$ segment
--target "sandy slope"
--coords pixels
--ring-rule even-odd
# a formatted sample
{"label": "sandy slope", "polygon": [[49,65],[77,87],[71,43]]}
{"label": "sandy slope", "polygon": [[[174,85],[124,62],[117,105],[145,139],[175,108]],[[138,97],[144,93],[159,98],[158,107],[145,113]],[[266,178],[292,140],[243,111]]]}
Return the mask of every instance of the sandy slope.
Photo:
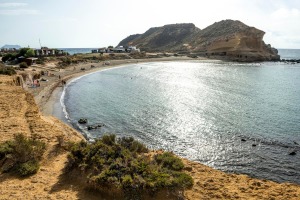
{"label": "sandy slope", "polygon": [[300,186],[287,183],[281,184],[276,183],[271,181],[255,179],[244,175],[227,174],[218,170],[216,170],[204,165],[186,160],[184,158],[184,162],[188,169],[187,173],[189,173],[194,179],[194,185],[192,189],[184,191],[186,198],[191,200],[196,199],[259,199],[257,200],[266,199],[279,199],[286,200],[295,199],[300,199]]}
{"label": "sandy slope", "polygon": [[65,141],[79,141],[84,138],[74,130],[53,117],[49,116],[50,117],[41,116],[39,109],[35,103],[32,95],[25,91],[20,86],[7,85],[7,83],[11,83],[13,80],[6,77],[0,76],[0,140],[1,142],[12,139],[15,133],[21,133],[29,136],[36,134],[38,138],[47,143],[47,151],[44,156],[41,169],[37,174],[29,178],[23,179],[19,179],[7,174],[0,174],[0,199],[71,199],[76,199],[76,192],[70,191],[61,191],[54,193],[50,192],[55,185],[59,189],[59,181],[62,170],[66,161],[66,152],[62,151],[58,146],[58,138],[59,136],[63,137]]}
{"label": "sandy slope", "polygon": [[[98,199],[96,193],[90,191],[86,191],[78,182],[74,182],[72,178],[66,179],[61,176],[66,160],[68,154],[59,147],[58,137],[63,137],[65,141],[78,141],[84,138],[78,132],[64,124],[54,117],[41,115],[39,108],[36,104],[32,95],[24,90],[19,86],[14,86],[14,78],[0,75],[0,142],[12,139],[15,133],[22,133],[29,136],[35,134],[42,140],[47,143],[47,151],[42,162],[41,168],[37,174],[28,178],[20,179],[8,174],[0,174],[0,199]],[[195,162],[184,160],[186,172],[193,176],[195,182],[194,187],[184,192],[186,199],[296,199],[300,199],[300,186],[291,184],[279,184],[274,182],[249,178],[248,176],[227,174]],[[40,105],[45,105],[46,99],[45,95],[49,95],[53,89],[51,85],[57,83],[55,79],[44,86],[44,89],[36,93],[36,97],[40,101]]]}

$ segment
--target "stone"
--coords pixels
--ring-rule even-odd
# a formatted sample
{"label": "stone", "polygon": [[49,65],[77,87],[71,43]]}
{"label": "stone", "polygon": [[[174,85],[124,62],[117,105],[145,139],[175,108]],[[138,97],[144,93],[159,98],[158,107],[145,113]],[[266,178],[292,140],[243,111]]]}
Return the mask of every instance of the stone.
{"label": "stone", "polygon": [[85,118],[80,118],[78,121],[79,124],[83,124],[87,123],[87,119]]}
{"label": "stone", "polygon": [[289,151],[289,155],[296,155],[296,151],[291,151],[290,153]]}

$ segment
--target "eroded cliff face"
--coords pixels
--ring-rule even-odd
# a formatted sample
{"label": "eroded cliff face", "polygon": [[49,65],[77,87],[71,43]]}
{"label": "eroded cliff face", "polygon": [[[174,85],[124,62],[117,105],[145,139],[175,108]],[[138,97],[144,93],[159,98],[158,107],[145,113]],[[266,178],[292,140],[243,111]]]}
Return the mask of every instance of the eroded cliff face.
{"label": "eroded cliff face", "polygon": [[180,53],[190,53],[202,56],[214,57],[218,57],[222,59],[238,61],[258,61],[279,60],[280,58],[276,49],[272,48],[271,46],[264,43],[263,39],[265,32],[253,27],[250,27],[239,21],[229,20],[225,20],[215,23],[202,30],[198,28],[193,24],[180,24],[166,25],[162,27],[151,28],[143,34],[131,38],[127,38],[118,45],[124,45],[128,44],[137,46],[143,50],[151,52],[156,51],[166,51]]}
{"label": "eroded cliff face", "polygon": [[77,192],[75,192],[68,186],[58,184],[61,180],[60,176],[63,174],[63,169],[67,160],[67,152],[62,150],[59,146],[61,142],[80,141],[84,139],[81,134],[76,131],[55,118],[50,116],[42,116],[37,105],[36,104],[32,95],[24,90],[20,85],[20,79],[16,76],[6,76],[0,75],[0,143],[13,139],[15,134],[22,134],[28,137],[34,137],[46,143],[46,151],[43,157],[40,169],[37,174],[24,179],[18,178],[10,174],[2,173],[2,167],[9,163],[9,159],[1,160],[0,173],[0,199],[77,199]]}
{"label": "eroded cliff face", "polygon": [[196,42],[192,49],[193,52],[198,52],[208,56],[223,56],[230,60],[243,61],[256,61],[273,60],[277,60],[280,58],[275,50],[270,47],[272,46],[264,44],[263,38],[266,33],[254,27],[250,27],[239,21],[227,20],[223,20],[212,25],[202,30],[194,39]]}

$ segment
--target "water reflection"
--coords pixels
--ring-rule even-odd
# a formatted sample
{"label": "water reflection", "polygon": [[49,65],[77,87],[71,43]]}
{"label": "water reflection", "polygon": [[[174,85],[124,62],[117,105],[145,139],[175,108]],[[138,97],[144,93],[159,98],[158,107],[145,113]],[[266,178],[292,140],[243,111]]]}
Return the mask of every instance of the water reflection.
{"label": "water reflection", "polygon": [[[127,67],[100,72],[83,78],[69,87],[66,93],[66,103],[71,119],[75,123],[78,118],[84,117],[89,118],[90,123],[102,122],[107,125],[103,129],[90,132],[92,136],[97,137],[105,133],[116,133],[121,136],[126,135],[134,136],[153,148],[162,148],[222,170],[244,173],[249,173],[255,175],[260,173],[268,177],[268,171],[283,160],[299,172],[300,162],[286,156],[284,146],[300,140],[299,132],[300,90],[300,68],[287,68],[279,65],[275,66],[266,63],[262,65],[226,63],[225,62],[180,62],[152,63],[140,65],[131,65]],[[278,176],[270,174],[278,180],[283,176],[286,180],[295,179],[282,175],[287,169],[283,166],[279,166]],[[247,142],[241,142],[241,138],[245,138]],[[256,146],[252,146],[255,142]]]}

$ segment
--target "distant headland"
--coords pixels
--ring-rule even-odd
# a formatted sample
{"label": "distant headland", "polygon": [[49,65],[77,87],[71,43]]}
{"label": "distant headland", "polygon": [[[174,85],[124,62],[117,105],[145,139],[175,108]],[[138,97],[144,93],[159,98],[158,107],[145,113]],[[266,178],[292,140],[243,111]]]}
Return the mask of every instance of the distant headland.
{"label": "distant headland", "polygon": [[190,54],[196,56],[203,56],[216,58],[224,60],[241,61],[251,62],[252,61],[276,61],[280,60],[277,49],[272,48],[270,44],[265,44],[263,37],[265,32],[254,27],[248,26],[237,20],[222,20],[211,25],[201,30],[191,23],[175,24],[165,25],[161,27],[157,27],[151,28],[144,33],[131,35],[124,39],[119,44],[119,46],[126,46],[131,45],[136,46],[142,50],[140,51],[153,52],[171,52],[181,54]]}
{"label": "distant headland", "polygon": [[9,45],[7,44],[3,46],[2,45],[1,49],[19,49],[22,47],[18,45]]}

